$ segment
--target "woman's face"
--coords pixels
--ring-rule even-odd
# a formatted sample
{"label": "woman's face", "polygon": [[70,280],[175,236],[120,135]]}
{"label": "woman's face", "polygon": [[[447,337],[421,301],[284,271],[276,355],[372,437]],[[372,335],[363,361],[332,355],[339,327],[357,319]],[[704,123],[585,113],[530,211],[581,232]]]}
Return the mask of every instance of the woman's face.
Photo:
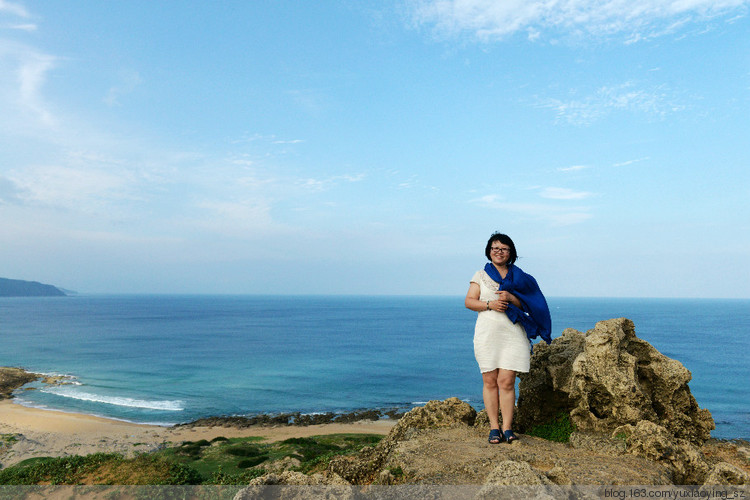
{"label": "woman's face", "polygon": [[498,241],[494,241],[491,245],[490,256],[493,264],[502,266],[507,265],[511,255],[509,246],[502,243]]}

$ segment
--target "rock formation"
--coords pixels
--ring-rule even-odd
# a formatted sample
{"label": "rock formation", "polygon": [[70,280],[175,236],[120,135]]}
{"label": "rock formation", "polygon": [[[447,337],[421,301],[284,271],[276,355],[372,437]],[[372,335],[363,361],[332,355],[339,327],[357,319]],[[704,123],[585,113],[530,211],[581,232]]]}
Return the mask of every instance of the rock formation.
{"label": "rock formation", "polygon": [[41,377],[36,374],[28,372],[20,368],[8,367],[0,367],[0,399],[8,399],[12,398],[12,392],[26,384],[37,380]]}
{"label": "rock formation", "polygon": [[636,337],[632,320],[620,318],[600,322],[585,334],[569,328],[549,345],[536,345],[529,374],[522,374],[515,425],[521,432],[551,421],[558,415],[566,414],[581,433],[589,433],[595,436],[576,436],[571,443],[591,449],[592,440],[598,440],[596,447],[609,446],[615,449],[622,446],[626,452],[665,464],[671,469],[676,484],[701,484],[711,469],[698,448],[710,437],[714,423],[709,411],[699,408],[687,385],[691,378],[690,372],[679,362],[663,355],[647,342]]}
{"label": "rock formation", "polygon": [[543,344],[535,346],[530,373],[521,375],[517,415],[515,419],[516,427],[522,430],[551,421],[561,413],[568,414],[579,430],[607,433],[622,425],[635,425],[643,419],[664,427],[672,436],[700,445],[708,439],[714,423],[709,411],[699,408],[687,385],[691,377],[690,372],[679,362],[663,355],[647,342],[636,337],[632,321],[621,318],[598,322],[593,330],[584,334],[573,329],[567,329],[549,345]]}

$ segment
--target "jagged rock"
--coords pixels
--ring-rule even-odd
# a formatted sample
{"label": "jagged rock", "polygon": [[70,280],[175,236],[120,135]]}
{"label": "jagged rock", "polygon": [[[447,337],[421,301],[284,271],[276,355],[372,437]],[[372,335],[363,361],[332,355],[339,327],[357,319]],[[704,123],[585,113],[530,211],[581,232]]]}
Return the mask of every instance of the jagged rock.
{"label": "jagged rock", "polygon": [[469,404],[457,398],[453,397],[442,401],[433,400],[428,402],[424,407],[417,407],[405,414],[391,431],[386,439],[392,441],[398,441],[416,430],[434,428],[442,428],[465,425],[470,426],[474,425],[477,414],[476,410]]}
{"label": "jagged rock", "polygon": [[306,475],[300,472],[292,471],[285,471],[281,473],[270,473],[251,480],[247,486],[272,485],[350,485],[350,483],[334,473]]}
{"label": "jagged rock", "polygon": [[0,367],[0,399],[8,399],[12,398],[12,392],[26,384],[34,381],[40,379],[40,375],[28,372],[20,368],[10,367]]}
{"label": "jagged rock", "polygon": [[690,372],[680,363],[663,355],[647,342],[636,337],[633,322],[625,318],[598,322],[593,329],[584,334],[573,329],[567,329],[549,345],[543,344],[535,345],[529,374],[521,374],[518,405],[514,426],[521,431],[552,421],[560,414],[569,414],[572,422],[579,430],[608,434],[617,427],[626,424],[636,425],[639,421],[646,420],[662,426],[672,435],[699,445],[707,440],[714,425],[709,411],[699,408],[687,385],[691,377]]}
{"label": "jagged rock", "polygon": [[675,484],[703,484],[709,470],[709,466],[700,450],[688,440],[676,438],[664,427],[645,420],[639,422],[634,426],[628,424],[617,428],[612,435],[624,436],[628,453],[643,457],[667,465],[671,469]]}
{"label": "jagged rock", "polygon": [[719,462],[713,466],[707,475],[704,481],[704,485],[750,485],[750,475],[732,464],[725,462]]}
{"label": "jagged rock", "polygon": [[390,452],[399,441],[406,439],[424,429],[437,428],[448,428],[456,426],[472,426],[476,418],[476,410],[467,403],[453,397],[442,401],[433,400],[428,402],[425,406],[415,408],[405,414],[391,430],[386,438],[379,442],[374,448],[366,447],[356,456],[341,456],[332,458],[329,464],[328,469],[354,484],[362,484],[373,481],[382,467]]}
{"label": "jagged rock", "polygon": [[354,498],[356,492],[349,483],[342,478],[332,473],[307,475],[299,472],[286,471],[279,474],[271,473],[254,479],[234,496],[234,500],[248,500],[260,498],[267,499],[313,499],[317,498],[324,499],[347,499]]}
{"label": "jagged rock", "polygon": [[387,438],[374,447],[366,447],[362,449],[358,455],[350,456],[337,456],[332,458],[329,463],[327,469],[343,478],[353,484],[366,484],[372,481],[381,468],[391,448],[388,443],[384,443]]}

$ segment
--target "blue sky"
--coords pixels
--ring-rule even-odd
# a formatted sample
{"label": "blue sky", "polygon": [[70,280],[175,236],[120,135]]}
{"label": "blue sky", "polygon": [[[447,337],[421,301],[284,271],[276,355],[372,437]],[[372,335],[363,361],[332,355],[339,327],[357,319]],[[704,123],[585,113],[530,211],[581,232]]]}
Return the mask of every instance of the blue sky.
{"label": "blue sky", "polygon": [[519,266],[536,276],[547,296],[674,297],[750,297],[750,2],[746,0],[519,1],[449,0],[361,2],[225,1],[221,2],[83,1],[0,1],[0,277],[42,281],[86,293],[465,294],[471,275],[484,264],[483,247],[493,230],[510,234],[520,251]]}

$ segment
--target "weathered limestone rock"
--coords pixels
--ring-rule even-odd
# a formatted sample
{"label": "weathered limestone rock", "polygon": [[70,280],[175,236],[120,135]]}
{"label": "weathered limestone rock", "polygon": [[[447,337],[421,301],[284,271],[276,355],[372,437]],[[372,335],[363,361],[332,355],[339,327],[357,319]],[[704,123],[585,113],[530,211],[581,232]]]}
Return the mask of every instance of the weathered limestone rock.
{"label": "weathered limestone rock", "polygon": [[415,408],[404,415],[390,432],[386,439],[393,441],[404,439],[409,434],[419,430],[433,428],[444,428],[456,426],[473,425],[477,416],[476,410],[469,404],[457,398],[453,397],[442,401],[433,400],[428,402],[424,407]]}
{"label": "weathered limestone rock", "polygon": [[19,368],[9,367],[0,367],[0,399],[8,399],[12,398],[12,392],[22,386],[39,379],[39,375],[31,373]]}
{"label": "weathered limestone rock", "polygon": [[392,446],[391,443],[386,442],[387,438],[378,443],[377,447],[366,447],[362,449],[358,455],[350,456],[338,456],[331,459],[328,466],[328,470],[338,475],[353,484],[367,484],[371,482],[380,471],[385,461]]}
{"label": "weathered limestone rock", "polygon": [[277,498],[306,500],[311,498],[330,499],[348,499],[355,498],[355,491],[348,482],[332,473],[307,475],[299,472],[286,471],[278,474],[272,473],[254,479],[234,496],[234,500],[246,500],[262,498],[267,499]]}
{"label": "weathered limestone rock", "polygon": [[552,420],[561,413],[568,414],[579,430],[610,434],[616,427],[627,424],[636,425],[639,421],[646,420],[662,426],[672,435],[699,445],[709,438],[714,425],[709,411],[699,408],[687,385],[691,377],[690,372],[680,363],[663,355],[647,342],[636,337],[633,322],[624,318],[598,322],[593,329],[584,334],[573,329],[567,329],[549,345],[539,344],[535,346],[529,374],[521,374],[518,407],[514,425],[521,431]]}
{"label": "weathered limestone rock", "polygon": [[476,417],[476,410],[467,403],[453,397],[442,401],[433,400],[428,402],[424,407],[415,408],[404,415],[384,439],[373,448],[368,447],[362,450],[358,456],[343,456],[331,458],[328,469],[354,484],[364,484],[373,480],[379,473],[389,453],[399,441],[406,439],[425,429],[436,428],[448,428],[456,426],[472,426]]}
{"label": "weathered limestone rock", "polygon": [[726,462],[720,462],[713,466],[707,475],[704,482],[705,485],[750,485],[750,474],[747,473],[735,466]]}
{"label": "weathered limestone rock", "polygon": [[666,428],[649,421],[639,421],[635,426],[629,425],[619,427],[613,431],[613,435],[624,436],[628,452],[666,465],[672,470],[674,484],[703,484],[709,469],[709,465],[698,448],[687,440],[674,437]]}
{"label": "weathered limestone rock", "polygon": [[268,485],[338,485],[347,486],[351,484],[334,473],[306,475],[300,472],[292,471],[285,471],[279,474],[273,473],[267,474],[252,480],[248,483],[249,486]]}

